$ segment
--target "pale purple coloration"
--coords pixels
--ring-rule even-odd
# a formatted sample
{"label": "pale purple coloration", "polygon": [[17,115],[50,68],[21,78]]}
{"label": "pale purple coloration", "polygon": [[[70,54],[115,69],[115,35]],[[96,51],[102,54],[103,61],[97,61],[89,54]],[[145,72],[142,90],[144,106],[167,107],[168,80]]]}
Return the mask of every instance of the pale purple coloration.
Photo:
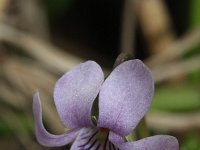
{"label": "pale purple coloration", "polygon": [[[178,150],[179,148],[177,139],[175,137],[164,135],[153,136],[136,141],[128,142],[124,141],[124,137],[131,133],[131,132],[137,125],[148,109],[151,103],[154,91],[154,83],[149,69],[139,60],[130,60],[121,64],[113,70],[106,80],[103,83],[104,77],[101,67],[96,62],[92,61],[88,61],[79,65],[64,75],[57,81],[54,92],[54,98],[57,110],[61,119],[65,125],[71,129],[70,131],[61,135],[54,135],[47,132],[44,127],[42,121],[42,113],[39,92],[36,92],[33,101],[33,108],[35,121],[36,137],[39,143],[45,146],[62,146],[73,142],[70,150],[118,150],[116,149],[125,150]],[[91,118],[91,111],[94,101],[99,93],[99,117],[98,115],[97,125],[93,125]]]}

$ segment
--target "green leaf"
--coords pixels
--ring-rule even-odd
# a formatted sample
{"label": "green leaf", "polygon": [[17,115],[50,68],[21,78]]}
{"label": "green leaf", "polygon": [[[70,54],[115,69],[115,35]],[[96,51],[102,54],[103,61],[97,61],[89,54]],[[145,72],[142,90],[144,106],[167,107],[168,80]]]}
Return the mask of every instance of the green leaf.
{"label": "green leaf", "polygon": [[155,110],[174,111],[180,112],[181,111],[187,111],[196,110],[200,109],[200,93],[197,88],[196,90],[195,88],[188,85],[183,85],[185,86],[166,86],[158,88],[155,90],[155,94],[151,109],[154,110]]}
{"label": "green leaf", "polygon": [[46,0],[45,3],[47,7],[48,12],[52,15],[52,14],[57,15],[61,14],[66,10],[70,8],[74,1],[72,0]]}
{"label": "green leaf", "polygon": [[200,24],[200,8],[199,10],[200,6],[200,1],[198,0],[191,0],[190,3],[190,7],[191,5],[190,10],[190,23],[191,27],[198,27]]}
{"label": "green leaf", "polygon": [[4,137],[9,136],[13,134],[13,131],[8,123],[2,118],[0,118],[0,137]]}
{"label": "green leaf", "polygon": [[198,141],[200,141],[200,137],[198,133],[190,133],[184,137],[183,142],[181,146],[181,150],[199,150],[200,146],[200,142]]}

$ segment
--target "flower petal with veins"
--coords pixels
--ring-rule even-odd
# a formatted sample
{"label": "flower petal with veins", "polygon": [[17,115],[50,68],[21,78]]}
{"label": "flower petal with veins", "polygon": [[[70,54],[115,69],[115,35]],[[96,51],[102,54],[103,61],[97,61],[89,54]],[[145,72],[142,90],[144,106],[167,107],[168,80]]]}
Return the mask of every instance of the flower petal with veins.
{"label": "flower petal with veins", "polygon": [[[149,69],[139,60],[130,60],[121,64],[113,70],[103,84],[104,76],[102,70],[98,64],[93,61],[88,61],[79,65],[65,74],[57,81],[54,92],[54,98],[57,110],[64,124],[72,130],[61,135],[54,135],[46,131],[42,122],[42,111],[39,92],[36,92],[33,99],[33,109],[35,121],[36,137],[39,143],[45,146],[62,146],[74,141],[71,147],[71,150],[147,150],[178,150],[179,148],[178,142],[176,138],[168,135],[161,135],[149,137],[136,141],[126,142],[124,138],[135,128],[148,109],[151,103],[154,91],[154,83]],[[91,109],[94,101],[98,94],[99,92],[99,117],[97,121],[97,126],[94,125],[91,120]]]}
{"label": "flower petal with veins", "polygon": [[109,141],[108,136],[108,135],[106,136],[104,141],[102,141],[99,139],[100,133],[101,135],[101,130],[97,128],[83,128],[80,132],[72,146],[70,150],[119,150],[114,144]]}

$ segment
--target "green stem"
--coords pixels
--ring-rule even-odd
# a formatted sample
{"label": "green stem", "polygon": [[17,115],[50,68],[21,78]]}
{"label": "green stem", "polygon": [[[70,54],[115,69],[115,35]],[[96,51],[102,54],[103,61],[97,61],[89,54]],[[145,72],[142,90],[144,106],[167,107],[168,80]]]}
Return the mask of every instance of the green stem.
{"label": "green stem", "polygon": [[145,117],[143,118],[142,119],[138,125],[135,131],[136,137],[136,139],[141,139],[149,136],[150,135],[146,122]]}

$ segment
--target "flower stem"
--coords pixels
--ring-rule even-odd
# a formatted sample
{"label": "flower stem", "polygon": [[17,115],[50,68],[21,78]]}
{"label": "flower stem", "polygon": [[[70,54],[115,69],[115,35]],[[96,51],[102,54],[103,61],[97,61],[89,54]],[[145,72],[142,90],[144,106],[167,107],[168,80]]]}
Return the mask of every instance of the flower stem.
{"label": "flower stem", "polygon": [[113,69],[122,63],[128,60],[133,59],[133,56],[130,54],[124,53],[120,53],[115,61],[113,68]]}
{"label": "flower stem", "polygon": [[137,139],[141,139],[149,136],[150,135],[146,122],[145,117],[143,118],[142,119],[138,125],[135,131],[136,137]]}

